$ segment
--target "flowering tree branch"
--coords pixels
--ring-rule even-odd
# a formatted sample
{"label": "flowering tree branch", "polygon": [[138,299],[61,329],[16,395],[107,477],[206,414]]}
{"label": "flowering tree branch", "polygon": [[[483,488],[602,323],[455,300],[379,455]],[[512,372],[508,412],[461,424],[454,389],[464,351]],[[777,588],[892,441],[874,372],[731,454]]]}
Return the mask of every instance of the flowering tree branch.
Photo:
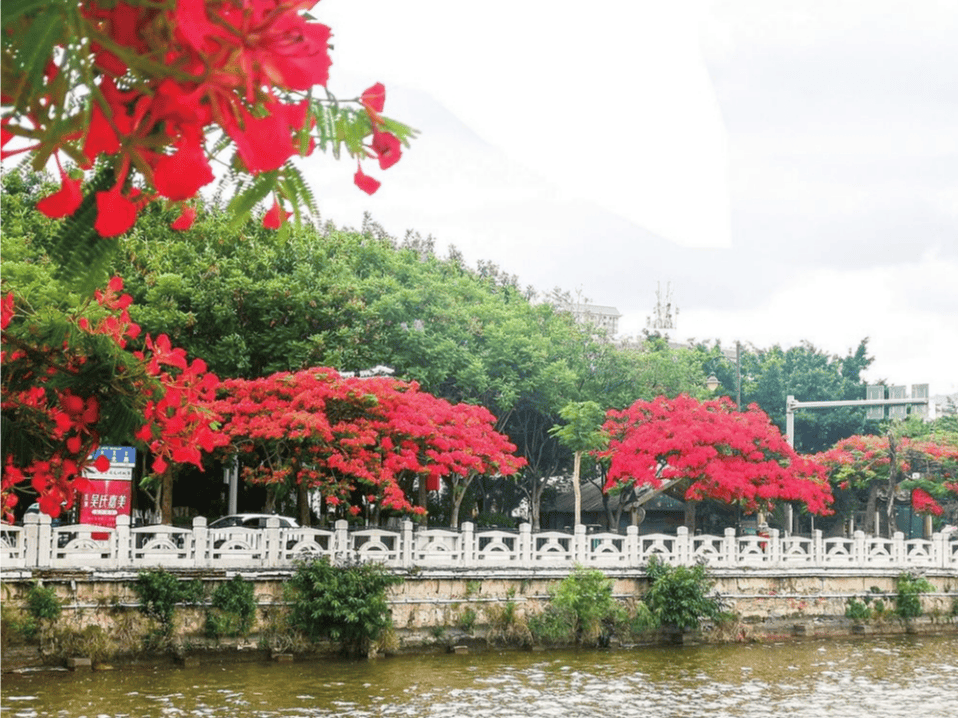
{"label": "flowering tree branch", "polygon": [[[61,189],[41,200],[37,207],[50,217],[70,217],[82,203],[84,174],[100,161],[113,167],[114,185],[96,193],[96,231],[104,238],[126,233],[145,204],[161,200],[182,208],[174,228],[188,229],[196,212],[187,202],[215,179],[211,162],[223,161],[233,180],[244,177],[232,208],[241,221],[261,201],[272,195],[276,211],[266,215],[266,226],[279,227],[286,219],[282,205],[289,201],[298,220],[302,210],[316,210],[312,195],[291,159],[311,155],[317,147],[338,158],[343,151],[356,160],[375,159],[383,171],[397,162],[415,131],[382,115],[386,89],[378,82],[356,99],[341,103],[324,90],[325,97],[313,97],[317,88],[325,88],[329,75],[331,30],[305,13],[314,0],[127,0],[123,2],[56,0],[45,3],[11,4],[2,15],[2,144],[5,155],[28,153],[35,169],[43,168],[52,157],[60,171]],[[374,193],[380,182],[364,174],[360,163],[354,182],[364,191]],[[67,171],[62,162],[64,156],[75,165]]]}

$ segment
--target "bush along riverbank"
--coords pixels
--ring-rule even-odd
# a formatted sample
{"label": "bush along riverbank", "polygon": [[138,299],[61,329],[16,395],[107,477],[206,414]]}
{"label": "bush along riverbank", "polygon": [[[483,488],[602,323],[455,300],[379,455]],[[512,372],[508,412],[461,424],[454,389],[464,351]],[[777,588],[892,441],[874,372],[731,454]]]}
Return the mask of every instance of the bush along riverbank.
{"label": "bush along riverbank", "polygon": [[[716,580],[704,566],[673,566],[653,559],[633,591],[622,593],[623,579],[580,567],[556,576],[515,579],[457,576],[435,579],[409,571],[404,577],[375,563],[334,566],[324,559],[301,563],[289,575],[253,579],[240,573],[196,576],[158,569],[95,584],[97,594],[80,601],[76,577],[51,577],[18,586],[3,584],[2,631],[4,671],[37,664],[103,667],[124,663],[211,660],[293,660],[306,657],[369,656],[418,651],[465,651],[497,648],[608,647],[670,643],[779,640],[789,636],[830,636],[873,633],[938,632],[958,630],[958,578],[938,581],[938,587],[918,574],[903,573],[842,599],[843,611],[810,610],[825,599],[788,601],[796,609],[759,619],[742,613],[743,600],[716,591]],[[750,598],[751,604],[785,599],[772,591]]]}

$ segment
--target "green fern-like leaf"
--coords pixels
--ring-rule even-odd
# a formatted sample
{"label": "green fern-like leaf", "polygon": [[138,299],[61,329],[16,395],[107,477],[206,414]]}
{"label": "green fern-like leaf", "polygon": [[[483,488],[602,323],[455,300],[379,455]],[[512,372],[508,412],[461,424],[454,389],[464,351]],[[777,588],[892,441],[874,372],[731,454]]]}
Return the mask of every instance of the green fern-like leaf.
{"label": "green fern-like leaf", "polygon": [[236,230],[246,222],[255,206],[269,195],[275,187],[277,182],[277,170],[257,175],[238,185],[236,194],[228,205],[227,211],[233,217],[229,225],[230,229]]}
{"label": "green fern-like leaf", "polygon": [[115,181],[112,167],[102,166],[87,185],[88,190],[76,212],[64,222],[52,244],[50,254],[59,266],[56,277],[71,289],[85,296],[92,294],[93,290],[105,283],[110,263],[120,246],[116,241],[102,238],[93,227],[97,217],[96,194],[111,188]]}

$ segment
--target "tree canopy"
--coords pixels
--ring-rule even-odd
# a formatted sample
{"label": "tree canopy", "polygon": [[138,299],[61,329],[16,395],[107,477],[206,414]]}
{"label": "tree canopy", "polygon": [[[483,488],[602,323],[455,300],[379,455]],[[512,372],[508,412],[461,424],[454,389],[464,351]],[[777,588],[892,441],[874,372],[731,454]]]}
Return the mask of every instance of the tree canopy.
{"label": "tree canopy", "polygon": [[666,481],[686,481],[685,499],[696,501],[708,498],[741,506],[745,511],[770,510],[776,501],[800,502],[812,513],[823,515],[831,512],[832,494],[822,465],[797,455],[764,412],[753,406],[741,412],[727,399],[703,402],[684,395],[673,398],[660,397],[650,402],[638,401],[624,411],[610,411],[604,427],[610,436],[609,448],[601,454],[610,460],[606,491],[627,483],[658,488]]}

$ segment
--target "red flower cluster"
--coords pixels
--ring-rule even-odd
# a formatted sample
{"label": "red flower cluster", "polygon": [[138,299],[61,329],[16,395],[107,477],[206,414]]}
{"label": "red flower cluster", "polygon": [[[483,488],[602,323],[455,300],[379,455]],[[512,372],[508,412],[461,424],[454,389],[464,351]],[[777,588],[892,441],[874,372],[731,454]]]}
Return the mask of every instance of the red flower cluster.
{"label": "red flower cluster", "polygon": [[[31,331],[13,333],[17,312],[13,293],[3,298],[0,325],[3,331],[3,348],[0,359],[4,367],[1,409],[14,420],[19,421],[42,446],[34,447],[29,461],[19,460],[8,450],[2,469],[2,509],[7,517],[18,500],[15,491],[28,482],[39,497],[41,510],[53,516],[72,506],[75,491],[83,491],[86,481],[81,474],[91,454],[99,447],[104,404],[113,398],[98,391],[100,385],[81,380],[86,370],[103,361],[93,357],[82,337],[104,336],[121,349],[140,335],[140,327],[131,321],[128,311],[132,298],[122,293],[123,281],[115,276],[104,291],[96,290],[96,303],[104,310],[92,320],[86,316],[73,317],[74,335],[58,346],[28,345],[23,340]],[[144,423],[136,435],[154,453],[154,471],[162,472],[168,459],[200,465],[200,449],[209,451],[228,442],[227,437],[211,428],[218,418],[207,409],[219,382],[199,360],[188,364],[183,350],[171,348],[168,338],[162,335],[155,340],[145,337],[146,350],[132,352],[139,362],[138,373],[132,374],[122,366],[109,368],[116,373],[108,392],[123,392],[135,398]],[[108,460],[102,456],[97,459],[99,471],[109,469]]]}
{"label": "red flower cluster", "polygon": [[[91,0],[79,4],[77,16],[70,14],[63,27],[90,40],[89,45],[79,44],[76,37],[65,37],[49,57],[42,87],[17,82],[17,91],[8,95],[4,84],[3,145],[17,135],[38,141],[22,150],[57,158],[65,152],[84,170],[104,156],[115,166],[116,186],[97,194],[97,231],[104,237],[118,236],[132,227],[142,206],[159,199],[183,205],[174,229],[188,229],[196,211],[183,204],[214,180],[208,139],[228,138],[236,148],[239,168],[253,175],[278,171],[291,157],[311,154],[316,142],[308,137],[317,120],[307,92],[328,82],[330,29],[304,14],[316,0],[179,0],[172,2]],[[360,104],[367,114],[372,139],[366,154],[377,157],[383,170],[401,157],[400,140],[386,129],[381,115],[385,93],[380,83],[364,92]],[[40,201],[37,208],[52,218],[73,215],[82,200],[82,180],[61,170],[61,189]],[[87,47],[94,85],[77,87],[90,77],[77,72],[67,58]],[[266,217],[267,226],[279,226],[285,218],[273,212]],[[374,192],[375,179],[356,180],[363,191]],[[134,173],[143,179],[139,190],[133,182]],[[81,106],[87,93],[92,99],[89,108]]]}
{"label": "red flower cluster", "polygon": [[920,488],[915,488],[912,493],[912,507],[916,513],[925,513],[940,517],[944,512],[940,504],[926,491]]}
{"label": "red flower cluster", "polygon": [[316,368],[292,374],[281,373],[255,380],[231,379],[222,384],[223,397],[212,408],[224,418],[224,429],[238,449],[256,464],[243,474],[248,480],[264,483],[290,483],[322,491],[327,506],[356,512],[360,503],[377,503],[384,508],[422,514],[426,509],[409,501],[413,482],[496,473],[507,475],[515,473],[525,461],[512,455],[515,447],[493,429],[495,418],[483,407],[451,404],[419,390],[418,385],[390,379],[364,379],[340,377],[333,369]]}
{"label": "red flower cluster", "polygon": [[805,504],[810,512],[822,515],[832,513],[828,507],[834,500],[822,465],[797,455],[766,415],[754,406],[742,413],[728,399],[702,402],[685,395],[672,399],[660,397],[651,402],[639,401],[624,411],[611,411],[604,427],[610,436],[610,446],[600,454],[611,459],[606,490],[625,482],[660,487],[665,480],[684,479],[690,482],[685,495],[688,500],[714,499],[728,503],[739,503],[748,511],[770,508],[774,501],[796,501]]}

